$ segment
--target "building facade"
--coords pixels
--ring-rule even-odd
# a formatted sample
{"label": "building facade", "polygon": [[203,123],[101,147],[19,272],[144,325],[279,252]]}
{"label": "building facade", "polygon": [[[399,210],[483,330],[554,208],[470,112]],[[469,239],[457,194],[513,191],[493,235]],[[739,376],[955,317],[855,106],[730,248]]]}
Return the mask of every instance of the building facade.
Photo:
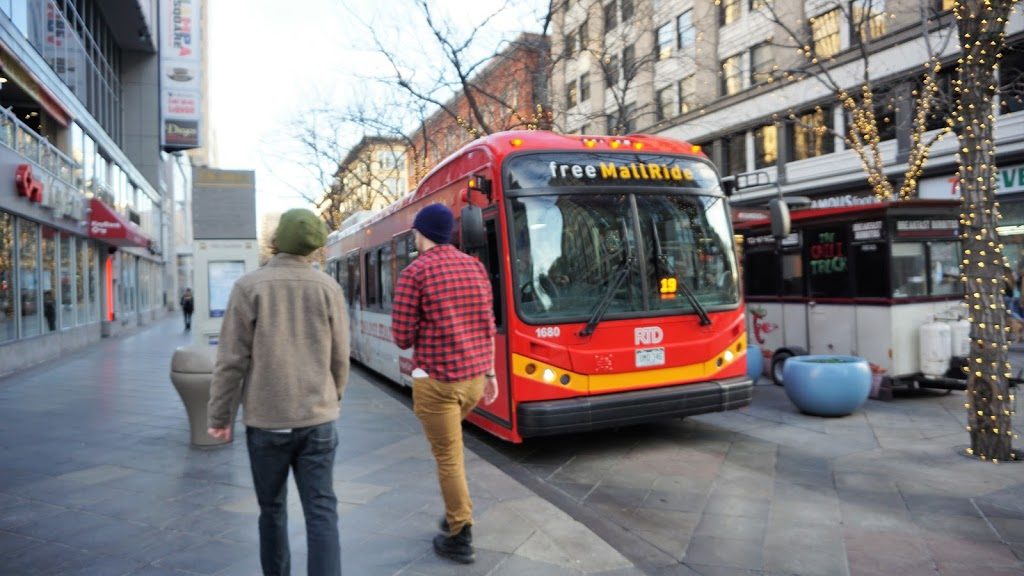
{"label": "building facade", "polygon": [[546,38],[536,34],[524,33],[495,55],[486,66],[469,80],[468,84],[476,88],[469,89],[471,96],[467,97],[466,91],[461,91],[427,119],[420,129],[409,136],[408,165],[409,189],[413,189],[426,174],[442,160],[482,134],[504,130],[550,128],[547,83],[549,45]]}
{"label": "building facade", "polygon": [[409,181],[407,155],[407,146],[403,139],[377,136],[364,136],[343,158],[334,177],[334,183],[317,205],[319,211],[331,230],[337,229],[348,216],[363,210],[378,210],[395,201],[405,194]]}
{"label": "building facade", "polygon": [[172,230],[160,184],[162,165],[159,136],[157,0],[0,0],[0,172],[9,175],[0,181],[0,372],[8,372],[58,356],[63,352],[159,317],[165,301],[165,248],[171,240]]}
{"label": "building facade", "polygon": [[[700,144],[724,176],[761,171],[766,182],[778,183],[785,195],[809,197],[819,207],[874,201],[860,160],[843,138],[851,119],[835,95],[835,87],[858,89],[867,66],[875,96],[881,152],[888,177],[899,184],[913,144],[909,135],[914,111],[913,99],[929,56],[936,56],[940,64],[936,105],[929,118],[927,137],[938,132],[952,103],[952,82],[959,51],[952,0],[605,0],[562,3],[552,16],[552,93],[556,109],[555,128],[569,133],[652,133]],[[1002,232],[1012,263],[1024,254],[1024,102],[1020,82],[1024,69],[1024,15],[1019,6],[1007,25],[1008,50],[1001,61],[999,76],[1004,87],[994,115],[1003,220]],[[918,196],[931,198],[959,195],[955,184],[957,140],[949,133],[933,147],[918,187]],[[736,205],[759,206],[777,193],[774,184],[740,191],[733,199]],[[832,84],[824,81],[812,58],[826,65]]]}

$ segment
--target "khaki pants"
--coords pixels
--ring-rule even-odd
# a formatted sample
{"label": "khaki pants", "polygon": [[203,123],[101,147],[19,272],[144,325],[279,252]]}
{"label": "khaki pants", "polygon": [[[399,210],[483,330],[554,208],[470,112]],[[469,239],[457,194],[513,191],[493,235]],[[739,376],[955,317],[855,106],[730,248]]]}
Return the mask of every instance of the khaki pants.
{"label": "khaki pants", "polygon": [[483,393],[485,379],[482,375],[473,379],[457,382],[442,382],[429,378],[415,378],[413,388],[414,412],[420,420],[436,461],[438,478],[446,510],[446,517],[451,534],[458,534],[466,524],[472,525],[472,507],[465,470],[461,422],[478,403]]}

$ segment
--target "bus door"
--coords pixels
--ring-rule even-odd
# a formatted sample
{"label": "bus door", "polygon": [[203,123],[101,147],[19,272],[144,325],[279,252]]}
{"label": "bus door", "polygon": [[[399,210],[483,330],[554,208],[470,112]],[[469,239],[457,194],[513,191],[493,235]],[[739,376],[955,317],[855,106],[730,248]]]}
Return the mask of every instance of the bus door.
{"label": "bus door", "polygon": [[467,251],[481,260],[488,272],[492,288],[495,321],[497,329],[495,339],[495,370],[498,375],[499,391],[497,399],[491,405],[485,405],[482,401],[475,409],[489,420],[496,422],[505,427],[511,428],[512,402],[510,386],[511,379],[508,350],[508,337],[506,311],[506,298],[503,290],[504,278],[501,256],[504,252],[500,243],[500,234],[497,208],[492,206],[484,210],[483,217],[486,240],[485,246]]}
{"label": "bus door", "polygon": [[807,305],[809,354],[855,354],[856,308],[853,304],[853,282],[849,262],[848,224],[835,224],[828,226],[810,228],[805,231],[805,246],[803,251],[806,267],[808,298]]}

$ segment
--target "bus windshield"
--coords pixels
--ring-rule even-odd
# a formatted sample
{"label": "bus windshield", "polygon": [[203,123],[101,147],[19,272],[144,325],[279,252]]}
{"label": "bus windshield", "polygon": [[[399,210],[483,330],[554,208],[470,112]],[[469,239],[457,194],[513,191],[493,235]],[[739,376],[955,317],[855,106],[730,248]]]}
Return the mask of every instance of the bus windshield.
{"label": "bus windshield", "polygon": [[595,190],[515,197],[511,199],[511,226],[514,248],[516,297],[521,316],[527,322],[588,321],[604,299],[608,299],[605,316],[622,318],[636,315],[696,313],[707,319],[704,310],[735,306],[739,301],[736,266],[727,207],[722,197],[662,188],[655,191],[623,191],[613,193]]}

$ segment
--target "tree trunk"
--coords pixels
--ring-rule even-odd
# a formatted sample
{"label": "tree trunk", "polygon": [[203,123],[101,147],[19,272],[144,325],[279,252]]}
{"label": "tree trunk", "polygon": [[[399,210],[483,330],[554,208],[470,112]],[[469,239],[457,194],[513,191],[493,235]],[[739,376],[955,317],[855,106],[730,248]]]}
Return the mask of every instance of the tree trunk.
{"label": "tree trunk", "polygon": [[995,66],[1005,45],[1004,32],[1006,21],[1015,0],[959,0],[955,7],[961,50],[958,71],[957,123],[959,130],[960,159],[959,178],[964,204],[962,219],[964,256],[963,265],[967,303],[971,322],[971,347],[967,370],[967,392],[968,426],[971,442],[970,453],[983,460],[1002,461],[1013,459],[1011,416],[1012,405],[1008,383],[1010,372],[1007,341],[1008,315],[1003,297],[1007,267],[1002,243],[996,231],[1000,216],[995,200],[997,178],[993,126],[995,115],[993,104],[996,89]]}

